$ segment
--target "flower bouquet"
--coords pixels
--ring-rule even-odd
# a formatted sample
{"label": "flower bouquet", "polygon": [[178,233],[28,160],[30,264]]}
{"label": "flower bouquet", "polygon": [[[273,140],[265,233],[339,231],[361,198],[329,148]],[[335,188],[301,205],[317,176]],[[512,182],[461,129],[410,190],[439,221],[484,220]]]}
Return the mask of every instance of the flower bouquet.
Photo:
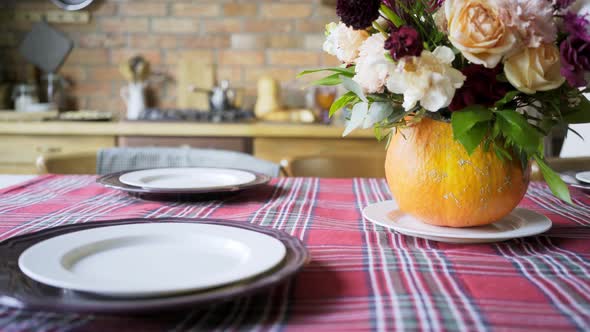
{"label": "flower bouquet", "polygon": [[519,202],[526,191],[531,161],[536,161],[548,185],[557,197],[571,203],[568,188],[544,160],[543,139],[555,126],[590,122],[590,104],[583,94],[587,92],[587,74],[590,70],[590,1],[553,0],[338,0],[336,11],[342,22],[327,24],[324,50],[338,58],[343,64],[338,67],[304,71],[300,75],[326,71],[330,74],[313,83],[319,85],[341,85],[348,91],[332,104],[330,115],[344,108],[351,109],[344,135],[358,128],[374,128],[377,138],[388,140],[386,167],[387,180],[401,210],[419,217],[425,222],[437,225],[460,227],[488,224],[508,214]]}

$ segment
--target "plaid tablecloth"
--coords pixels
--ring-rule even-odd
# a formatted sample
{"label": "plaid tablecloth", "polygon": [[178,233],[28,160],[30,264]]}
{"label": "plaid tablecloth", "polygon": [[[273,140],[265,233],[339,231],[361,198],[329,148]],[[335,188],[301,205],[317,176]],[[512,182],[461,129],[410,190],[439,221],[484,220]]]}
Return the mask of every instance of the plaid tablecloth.
{"label": "plaid tablecloth", "polygon": [[565,205],[552,196],[545,185],[533,183],[521,205],[548,216],[555,224],[550,231],[541,236],[493,244],[467,245],[440,243],[404,236],[362,219],[361,210],[367,204],[391,198],[383,179],[351,179],[283,178],[274,180],[270,186],[221,200],[198,202],[163,202],[143,201],[100,186],[92,176],[50,176],[36,179],[26,184],[0,191],[0,239],[65,224],[137,217],[221,218],[278,228],[302,239],[311,251],[312,261],[296,278],[268,292],[221,305],[189,311],[157,314],[143,317],[82,315],[21,311],[0,306],[0,331],[98,331],[271,330],[340,331],[363,330],[430,330],[487,331],[506,330],[535,331],[590,330],[590,196],[579,191],[572,190],[576,207]]}

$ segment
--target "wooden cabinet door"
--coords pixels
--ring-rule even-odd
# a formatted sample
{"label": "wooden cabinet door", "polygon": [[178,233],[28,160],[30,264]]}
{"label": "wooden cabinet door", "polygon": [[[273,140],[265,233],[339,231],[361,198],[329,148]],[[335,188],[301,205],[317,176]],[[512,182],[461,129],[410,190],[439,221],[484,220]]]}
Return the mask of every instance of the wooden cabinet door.
{"label": "wooden cabinet door", "polygon": [[102,148],[107,148],[115,146],[116,141],[114,136],[71,136],[31,135],[24,136],[16,135],[0,135],[0,173],[25,174],[36,174],[35,160],[42,154],[49,153],[66,153],[89,152],[95,152]]}

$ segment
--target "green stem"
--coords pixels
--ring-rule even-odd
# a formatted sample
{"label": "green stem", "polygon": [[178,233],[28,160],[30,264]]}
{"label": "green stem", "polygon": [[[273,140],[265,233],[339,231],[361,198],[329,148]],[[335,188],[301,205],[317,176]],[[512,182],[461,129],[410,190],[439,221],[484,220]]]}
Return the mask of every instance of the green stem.
{"label": "green stem", "polygon": [[386,5],[382,4],[380,8],[380,14],[387,18],[389,20],[398,28],[405,24],[404,20],[397,15],[397,14],[388,7]]}
{"label": "green stem", "polygon": [[373,28],[375,28],[377,30],[387,39],[389,36],[384,28],[376,21],[375,20],[372,24]]}

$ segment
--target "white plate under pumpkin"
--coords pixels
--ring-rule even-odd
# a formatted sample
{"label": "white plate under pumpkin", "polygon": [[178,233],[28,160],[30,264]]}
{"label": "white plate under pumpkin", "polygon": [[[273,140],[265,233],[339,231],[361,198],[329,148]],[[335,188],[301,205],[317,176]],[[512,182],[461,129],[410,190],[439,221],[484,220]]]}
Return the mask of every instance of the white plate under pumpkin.
{"label": "white plate under pumpkin", "polygon": [[393,199],[372,204],[363,209],[363,216],[369,221],[381,226],[389,228],[402,234],[441,242],[454,243],[483,243],[496,242],[536,235],[543,233],[551,228],[553,222],[545,216],[530,210],[522,208],[517,208],[504,218],[489,225],[465,228],[454,228],[429,225],[410,215],[398,212],[398,205]]}

